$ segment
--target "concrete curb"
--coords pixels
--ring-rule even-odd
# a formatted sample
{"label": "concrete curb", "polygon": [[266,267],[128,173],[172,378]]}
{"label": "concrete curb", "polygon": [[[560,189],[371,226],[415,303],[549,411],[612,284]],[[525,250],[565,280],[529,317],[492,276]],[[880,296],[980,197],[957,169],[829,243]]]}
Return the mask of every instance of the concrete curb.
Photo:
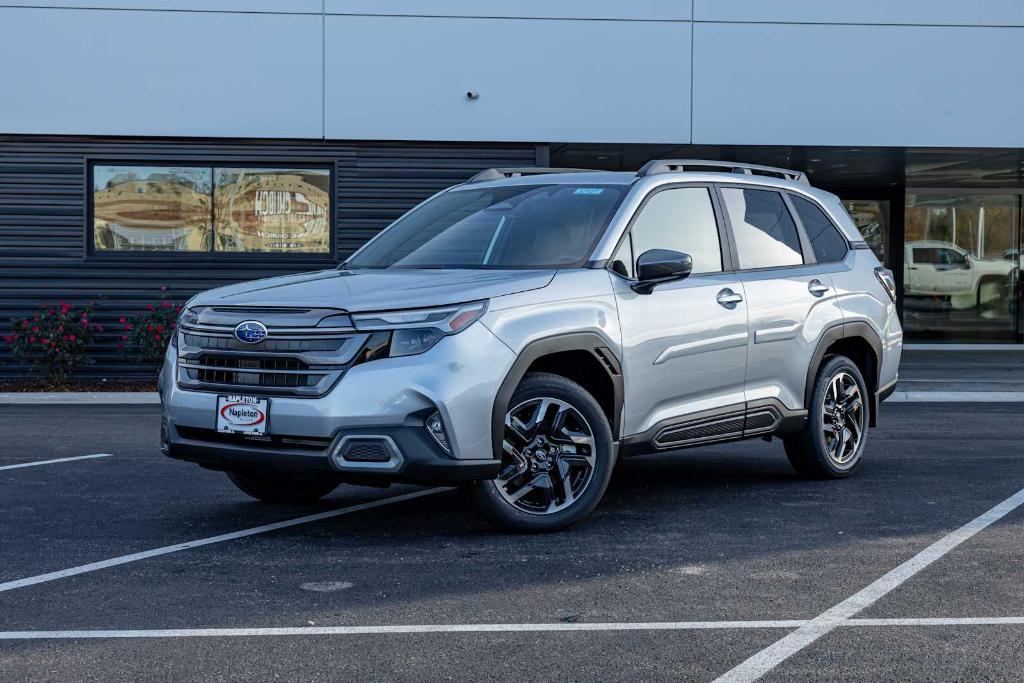
{"label": "concrete curb", "polygon": [[885,402],[930,403],[1017,403],[1024,402],[1024,392],[1012,391],[895,391]]}
{"label": "concrete curb", "polygon": [[113,405],[136,404],[160,404],[158,392],[6,392],[0,392],[0,405]]}

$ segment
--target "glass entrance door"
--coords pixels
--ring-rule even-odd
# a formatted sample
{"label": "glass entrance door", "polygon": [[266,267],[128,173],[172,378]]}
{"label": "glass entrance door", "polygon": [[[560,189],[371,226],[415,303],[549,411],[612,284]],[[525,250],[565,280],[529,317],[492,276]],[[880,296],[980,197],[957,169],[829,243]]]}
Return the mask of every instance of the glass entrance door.
{"label": "glass entrance door", "polygon": [[981,193],[976,190],[908,190],[906,196],[903,265],[903,325],[908,341],[985,342],[1014,342],[1018,339],[1020,294],[1018,285],[1021,239],[1021,195],[1014,193]]}

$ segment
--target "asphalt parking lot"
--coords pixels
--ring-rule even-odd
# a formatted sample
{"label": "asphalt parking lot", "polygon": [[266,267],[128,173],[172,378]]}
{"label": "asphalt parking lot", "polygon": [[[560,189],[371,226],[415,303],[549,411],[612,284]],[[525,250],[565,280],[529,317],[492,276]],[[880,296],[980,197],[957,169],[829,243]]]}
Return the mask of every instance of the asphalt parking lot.
{"label": "asphalt parking lot", "polygon": [[218,474],[162,457],[157,447],[159,406],[0,406],[0,676],[3,680],[302,679],[712,680],[725,674],[739,681],[764,673],[764,680],[1019,680],[1024,667],[1024,572],[1024,428],[1020,404],[899,404],[884,405],[881,427],[871,432],[868,455],[855,477],[839,482],[805,482],[794,476],[777,441],[730,444],[622,462],[597,513],[572,530],[539,537],[493,532],[452,490],[341,488],[316,507],[269,507],[249,500]]}

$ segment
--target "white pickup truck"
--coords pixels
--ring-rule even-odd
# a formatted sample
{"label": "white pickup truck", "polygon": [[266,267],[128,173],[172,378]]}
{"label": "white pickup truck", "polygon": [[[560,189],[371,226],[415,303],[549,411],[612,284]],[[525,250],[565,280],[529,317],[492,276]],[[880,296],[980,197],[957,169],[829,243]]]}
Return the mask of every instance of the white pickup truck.
{"label": "white pickup truck", "polygon": [[906,296],[917,297],[949,297],[951,308],[962,309],[994,305],[1009,299],[1014,261],[980,259],[954,243],[939,241],[912,241],[905,244],[904,279]]}

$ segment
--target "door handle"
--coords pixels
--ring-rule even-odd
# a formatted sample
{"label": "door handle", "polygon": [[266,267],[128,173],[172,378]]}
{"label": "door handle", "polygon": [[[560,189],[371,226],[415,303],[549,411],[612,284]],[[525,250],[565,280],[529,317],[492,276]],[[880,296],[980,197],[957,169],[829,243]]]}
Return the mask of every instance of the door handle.
{"label": "door handle", "polygon": [[716,299],[719,304],[727,308],[732,308],[744,300],[741,294],[735,292],[729,288],[725,288],[718,293]]}
{"label": "door handle", "polygon": [[808,284],[808,290],[813,296],[820,297],[829,291],[830,287],[816,279],[812,279]]}

